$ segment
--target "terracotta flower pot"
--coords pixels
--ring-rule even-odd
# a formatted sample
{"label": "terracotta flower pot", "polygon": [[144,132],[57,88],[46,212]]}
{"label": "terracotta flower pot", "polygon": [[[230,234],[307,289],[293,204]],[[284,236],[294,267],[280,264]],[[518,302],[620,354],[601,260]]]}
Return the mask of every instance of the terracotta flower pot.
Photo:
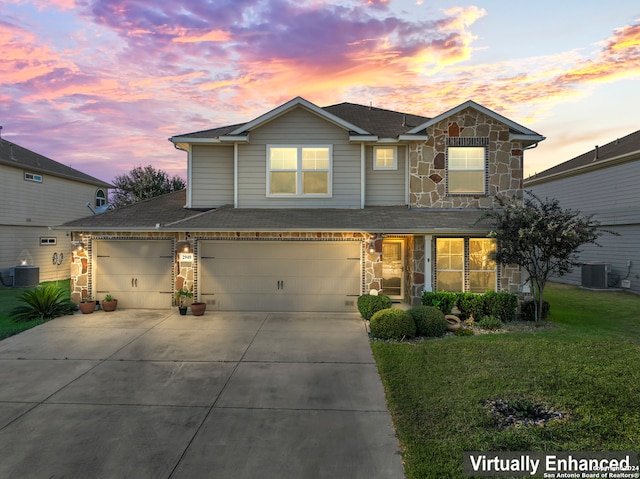
{"label": "terracotta flower pot", "polygon": [[447,322],[447,329],[450,331],[454,331],[458,330],[461,326],[461,322],[459,318],[457,316],[453,315],[446,315],[445,318]]}
{"label": "terracotta flower pot", "polygon": [[117,306],[117,299],[114,299],[110,301],[102,301],[101,304],[102,309],[106,312],[111,312],[116,310]]}
{"label": "terracotta flower pot", "polygon": [[202,302],[195,302],[190,305],[192,313],[195,316],[199,316],[203,315],[206,309],[206,303]]}
{"label": "terracotta flower pot", "polygon": [[89,314],[94,312],[96,305],[96,301],[88,301],[86,302],[82,302],[78,304],[80,311],[84,314]]}

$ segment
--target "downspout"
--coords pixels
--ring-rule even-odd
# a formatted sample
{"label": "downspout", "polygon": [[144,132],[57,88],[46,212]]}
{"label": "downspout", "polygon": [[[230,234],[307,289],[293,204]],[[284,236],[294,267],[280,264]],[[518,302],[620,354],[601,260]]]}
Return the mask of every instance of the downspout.
{"label": "downspout", "polygon": [[364,141],[361,145],[361,189],[360,208],[364,210],[365,204],[365,199],[366,167],[366,151]]}
{"label": "downspout", "polygon": [[188,159],[187,170],[187,190],[186,203],[185,208],[192,208],[192,150],[191,146],[186,150],[178,145],[179,144],[174,143],[174,148],[178,150],[187,152]]}
{"label": "downspout", "polygon": [[409,150],[409,143],[405,147],[405,203],[408,208],[411,208],[410,201],[410,176],[409,157],[410,159]]}
{"label": "downspout", "polygon": [[233,187],[234,195],[234,208],[238,208],[238,164],[239,146],[237,142],[234,145],[234,183]]}

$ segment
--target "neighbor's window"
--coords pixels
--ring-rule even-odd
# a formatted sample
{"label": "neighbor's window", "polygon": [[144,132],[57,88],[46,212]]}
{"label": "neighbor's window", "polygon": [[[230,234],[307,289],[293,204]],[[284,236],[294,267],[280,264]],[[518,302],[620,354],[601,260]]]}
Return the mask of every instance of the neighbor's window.
{"label": "neighbor's window", "polygon": [[107,201],[105,191],[99,188],[96,192],[95,205],[96,207],[100,207],[106,204]]}
{"label": "neighbor's window", "polygon": [[40,237],[40,243],[42,246],[51,245],[56,245],[57,243],[57,238],[55,237]]}
{"label": "neighbor's window", "polygon": [[496,247],[495,239],[485,238],[436,238],[436,290],[443,291],[483,293],[496,289],[497,280],[496,263],[491,257],[491,253],[495,251]]}
{"label": "neighbor's window", "polygon": [[374,147],[374,155],[373,170],[397,170],[397,147]]}
{"label": "neighbor's window", "polygon": [[331,163],[332,151],[330,146],[268,146],[267,151],[267,165],[268,173],[267,196],[331,196]]}
{"label": "neighbor's window", "polygon": [[447,147],[447,191],[451,194],[485,194],[485,147]]}
{"label": "neighbor's window", "polygon": [[31,181],[41,183],[43,182],[43,178],[42,175],[28,172],[24,172],[24,179],[28,181]]}

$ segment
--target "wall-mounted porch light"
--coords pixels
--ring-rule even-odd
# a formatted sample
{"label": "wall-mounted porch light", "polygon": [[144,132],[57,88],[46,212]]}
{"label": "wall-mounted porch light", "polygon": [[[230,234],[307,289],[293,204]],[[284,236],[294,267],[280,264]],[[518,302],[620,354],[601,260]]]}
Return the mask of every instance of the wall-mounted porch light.
{"label": "wall-mounted porch light", "polygon": [[72,241],[72,244],[74,251],[79,252],[83,251],[86,245],[81,241]]}
{"label": "wall-mounted porch light", "polygon": [[376,249],[376,245],[375,243],[379,235],[375,234],[371,234],[369,238],[368,247],[368,253],[370,254],[374,254],[378,253],[379,254]]}

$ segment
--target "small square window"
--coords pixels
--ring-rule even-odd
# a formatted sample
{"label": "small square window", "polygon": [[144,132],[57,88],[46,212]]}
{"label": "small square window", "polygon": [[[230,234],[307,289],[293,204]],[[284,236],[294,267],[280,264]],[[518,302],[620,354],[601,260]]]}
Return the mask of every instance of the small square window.
{"label": "small square window", "polygon": [[55,237],[40,237],[40,243],[42,246],[49,245],[56,245],[57,243],[57,238]]}
{"label": "small square window", "polygon": [[43,178],[42,175],[28,172],[24,172],[24,179],[27,181],[31,181],[41,183],[43,182]]}
{"label": "small square window", "polygon": [[374,147],[373,170],[397,170],[397,147],[381,147],[377,146],[379,147]]}

